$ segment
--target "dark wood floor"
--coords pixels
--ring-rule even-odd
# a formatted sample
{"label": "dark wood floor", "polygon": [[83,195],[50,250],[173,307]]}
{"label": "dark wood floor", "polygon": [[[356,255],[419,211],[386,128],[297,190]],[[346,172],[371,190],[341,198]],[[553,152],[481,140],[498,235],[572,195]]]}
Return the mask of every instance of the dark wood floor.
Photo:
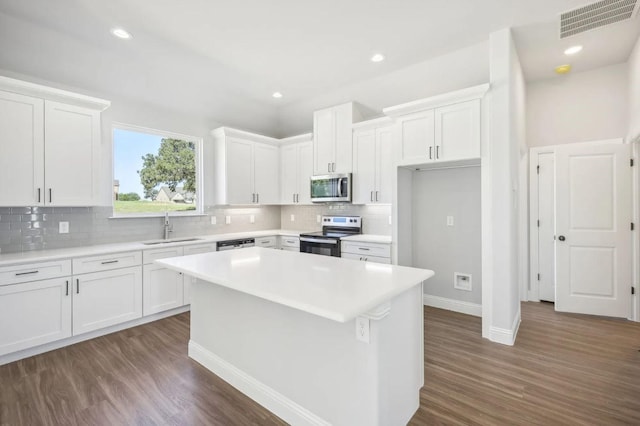
{"label": "dark wood floor", "polygon": [[[522,306],[523,322],[514,348],[494,344],[480,338],[480,319],[433,308],[425,308],[425,387],[421,392],[421,407],[412,420],[411,425],[566,425],[640,425],[640,324],[602,318],[554,313],[552,305],[528,303]],[[58,424],[63,425],[171,424],[180,425],[272,425],[285,423],[185,356],[189,326],[188,313],[82,343],[0,367],[0,425]]]}

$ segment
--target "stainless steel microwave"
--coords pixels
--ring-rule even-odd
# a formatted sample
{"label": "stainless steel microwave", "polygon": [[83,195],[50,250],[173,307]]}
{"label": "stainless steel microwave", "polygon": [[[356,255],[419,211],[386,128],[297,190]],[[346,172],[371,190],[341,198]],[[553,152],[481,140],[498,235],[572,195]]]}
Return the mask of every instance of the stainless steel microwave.
{"label": "stainless steel microwave", "polygon": [[352,186],[351,172],[344,174],[334,174],[311,176],[310,189],[311,201],[315,203],[332,202],[351,202],[352,196],[351,192]]}

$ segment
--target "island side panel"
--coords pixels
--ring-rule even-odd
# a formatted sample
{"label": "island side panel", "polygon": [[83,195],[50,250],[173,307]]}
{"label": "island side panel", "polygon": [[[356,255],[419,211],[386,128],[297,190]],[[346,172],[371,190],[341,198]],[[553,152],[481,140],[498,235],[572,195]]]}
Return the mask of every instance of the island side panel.
{"label": "island side panel", "polygon": [[[198,280],[192,288],[191,325],[191,341],[217,357],[226,361],[249,376],[288,398],[317,416],[334,425],[381,425],[378,415],[380,411],[379,362],[378,345],[357,341],[355,337],[355,321],[340,323],[309,314],[207,282]],[[294,418],[284,419],[293,422]],[[275,413],[283,417],[283,413]]]}

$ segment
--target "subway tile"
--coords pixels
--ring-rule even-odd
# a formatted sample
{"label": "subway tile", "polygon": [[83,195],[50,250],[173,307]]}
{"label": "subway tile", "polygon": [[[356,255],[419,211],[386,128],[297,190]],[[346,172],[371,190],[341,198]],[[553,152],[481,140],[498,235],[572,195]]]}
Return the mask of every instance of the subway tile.
{"label": "subway tile", "polygon": [[31,207],[12,207],[11,209],[11,213],[15,215],[30,214],[31,214]]}

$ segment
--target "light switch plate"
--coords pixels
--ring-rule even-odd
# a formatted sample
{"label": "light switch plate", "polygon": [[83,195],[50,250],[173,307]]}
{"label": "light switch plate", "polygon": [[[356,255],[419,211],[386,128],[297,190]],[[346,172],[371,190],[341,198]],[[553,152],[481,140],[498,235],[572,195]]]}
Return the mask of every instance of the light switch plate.
{"label": "light switch plate", "polygon": [[366,343],[370,343],[370,319],[362,317],[357,317],[355,322],[356,324],[356,339]]}
{"label": "light switch plate", "polygon": [[447,216],[446,220],[447,226],[452,227],[454,226],[454,217],[452,216]]}
{"label": "light switch plate", "polygon": [[227,224],[231,224],[231,216],[227,215],[226,217],[225,215],[225,223]]}
{"label": "light switch plate", "polygon": [[61,234],[65,234],[69,233],[69,222],[65,221],[66,222],[59,222],[59,233]]}
{"label": "light switch plate", "polygon": [[316,217],[316,221],[317,223],[321,223],[321,215],[317,215]]}
{"label": "light switch plate", "polygon": [[255,215],[250,215],[250,218],[249,219],[251,224],[255,223]]}
{"label": "light switch plate", "polygon": [[217,220],[216,216],[211,216],[210,220],[211,224],[211,225],[215,225],[217,224]]}
{"label": "light switch plate", "polygon": [[296,215],[292,214],[290,216],[290,221],[293,222],[295,221],[295,216]]}

